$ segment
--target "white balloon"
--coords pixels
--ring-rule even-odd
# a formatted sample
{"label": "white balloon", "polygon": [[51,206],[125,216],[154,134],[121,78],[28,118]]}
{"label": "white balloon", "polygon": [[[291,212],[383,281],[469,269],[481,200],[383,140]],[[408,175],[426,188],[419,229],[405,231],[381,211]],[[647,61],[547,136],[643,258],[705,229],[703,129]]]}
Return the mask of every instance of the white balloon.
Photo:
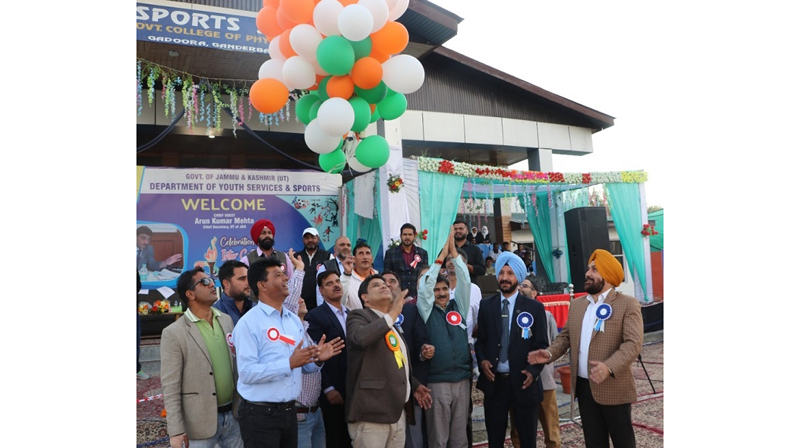
{"label": "white balloon", "polygon": [[398,1],[399,0],[386,0],[387,6],[390,11],[397,5]]}
{"label": "white balloon", "polygon": [[369,10],[373,18],[373,26],[371,32],[375,32],[381,29],[387,22],[389,14],[389,9],[385,0],[359,0],[357,4],[364,6]]}
{"label": "white balloon", "polygon": [[331,136],[340,136],[348,132],[353,125],[355,117],[354,110],[348,101],[342,98],[335,97],[328,99],[322,103],[317,113],[317,120],[322,131]]}
{"label": "white balloon", "polygon": [[313,119],[308,125],[305,130],[304,139],[307,146],[316,153],[321,154],[327,154],[334,151],[338,146],[341,140],[341,136],[334,137],[327,134],[320,128],[318,119]]}
{"label": "white balloon", "polygon": [[352,4],[345,7],[339,15],[337,23],[342,36],[349,40],[354,42],[363,40],[368,37],[372,31],[373,25],[373,16],[367,8],[359,4]]}
{"label": "white balloon", "polygon": [[284,60],[269,59],[262,64],[259,70],[258,75],[258,79],[269,78],[279,79],[277,80],[283,81],[283,72]]}
{"label": "white balloon", "polygon": [[350,168],[354,171],[363,173],[371,170],[372,169],[358,162],[355,156],[352,156],[347,162]]}
{"label": "white balloon", "polygon": [[322,76],[329,76],[330,74],[323,69],[322,68],[319,64],[316,58],[312,60],[310,60],[310,61],[314,68],[316,74]]}
{"label": "white balloon", "polygon": [[316,51],[319,44],[322,40],[322,37],[320,33],[314,26],[307,24],[297,24],[290,32],[289,38],[291,46],[297,54],[305,58],[310,61],[316,59]]}
{"label": "white balloon", "polygon": [[281,53],[280,48],[280,41],[281,35],[275,37],[270,41],[268,49],[269,54],[271,59],[285,61],[287,58]]}
{"label": "white balloon", "polygon": [[322,35],[327,36],[341,35],[338,26],[338,17],[344,7],[338,0],[321,0],[315,7],[313,13],[313,22],[315,27]]}
{"label": "white balloon", "polygon": [[382,80],[389,88],[397,92],[405,94],[413,93],[421,87],[424,81],[425,75],[423,65],[414,57],[409,55],[401,54],[392,57],[382,64],[383,72]]}
{"label": "white balloon", "polygon": [[293,56],[284,63],[282,72],[283,76],[283,81],[289,90],[300,89],[307,89],[313,86],[316,81],[316,75],[312,64],[300,56]]}
{"label": "white balloon", "polygon": [[390,9],[388,20],[393,21],[397,20],[400,17],[405,13],[409,5],[409,0],[397,0],[395,7]]}

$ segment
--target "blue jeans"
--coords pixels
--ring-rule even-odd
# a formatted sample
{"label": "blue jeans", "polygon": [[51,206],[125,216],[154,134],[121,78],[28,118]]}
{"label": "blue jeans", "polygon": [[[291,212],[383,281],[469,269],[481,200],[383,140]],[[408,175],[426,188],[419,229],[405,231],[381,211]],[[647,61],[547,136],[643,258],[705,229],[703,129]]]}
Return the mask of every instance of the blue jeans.
{"label": "blue jeans", "polygon": [[191,448],[213,448],[217,446],[220,448],[243,448],[243,442],[241,436],[240,428],[238,423],[234,418],[231,410],[223,414],[218,414],[217,430],[212,438],[196,440],[189,440],[189,444]]}
{"label": "blue jeans", "polygon": [[297,413],[298,427],[298,448],[326,448],[325,435],[325,429],[321,409],[318,408],[314,413]]}

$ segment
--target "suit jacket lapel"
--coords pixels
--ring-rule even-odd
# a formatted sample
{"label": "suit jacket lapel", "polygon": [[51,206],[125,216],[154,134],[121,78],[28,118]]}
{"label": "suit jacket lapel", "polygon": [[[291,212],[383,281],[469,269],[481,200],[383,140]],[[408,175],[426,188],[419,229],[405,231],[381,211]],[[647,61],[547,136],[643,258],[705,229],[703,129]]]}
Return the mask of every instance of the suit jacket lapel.
{"label": "suit jacket lapel", "polygon": [[192,322],[188,317],[184,316],[184,318],[189,328],[188,332],[193,341],[196,343],[204,354],[209,363],[211,363],[210,356],[202,336],[196,324]]}
{"label": "suit jacket lapel", "polygon": [[491,313],[492,319],[490,320],[494,323],[497,340],[500,341],[502,337],[502,322],[501,311],[502,295],[498,294],[490,303],[491,307]]}
{"label": "suit jacket lapel", "polygon": [[338,318],[335,314],[333,310],[326,304],[328,303],[324,303],[325,308],[328,314],[329,314],[329,318],[332,322],[335,327],[339,329],[340,333],[344,336],[345,332],[341,325]]}
{"label": "suit jacket lapel", "polygon": [[575,299],[571,302],[570,307],[576,309],[575,315],[576,319],[575,326],[576,324],[578,329],[570,328],[570,335],[572,335],[573,330],[577,335],[577,347],[580,347],[581,339],[582,335],[583,319],[585,315],[586,311],[588,307],[588,299],[584,296],[579,298]]}

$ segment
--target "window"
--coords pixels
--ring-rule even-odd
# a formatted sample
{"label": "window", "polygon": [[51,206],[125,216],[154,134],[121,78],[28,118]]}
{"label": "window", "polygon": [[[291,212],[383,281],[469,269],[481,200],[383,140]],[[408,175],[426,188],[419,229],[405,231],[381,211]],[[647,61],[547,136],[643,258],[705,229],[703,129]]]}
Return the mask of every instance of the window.
{"label": "window", "polygon": [[610,243],[610,248],[609,252],[614,255],[617,260],[621,264],[623,268],[625,282],[628,278],[627,267],[622,249],[621,242],[618,240],[611,240]]}

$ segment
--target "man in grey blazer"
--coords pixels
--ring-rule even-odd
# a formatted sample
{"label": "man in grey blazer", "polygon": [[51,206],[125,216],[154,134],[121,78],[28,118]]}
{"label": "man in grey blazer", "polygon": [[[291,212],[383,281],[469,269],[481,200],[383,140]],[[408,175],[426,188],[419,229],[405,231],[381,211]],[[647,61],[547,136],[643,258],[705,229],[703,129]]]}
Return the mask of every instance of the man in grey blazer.
{"label": "man in grey blazer", "polygon": [[351,310],[346,322],[347,369],[345,409],[349,432],[355,448],[372,448],[383,447],[402,448],[405,442],[406,408],[411,409],[411,391],[423,409],[429,408],[431,403],[430,390],[415,379],[412,374],[408,356],[409,350],[396,323],[404,304],[405,290],[395,299],[381,275],[371,275],[364,280],[359,288],[359,296],[364,302],[364,309]]}
{"label": "man in grey blazer", "polygon": [[238,395],[235,390],[236,378],[236,366],[230,342],[230,335],[234,326],[229,316],[212,307],[217,298],[214,281],[200,268],[182,273],[177,282],[178,294],[187,310],[183,316],[163,330],[161,341],[161,380],[167,416],[167,426],[171,447],[213,448],[217,443],[220,448],[239,448],[243,446],[238,422],[234,417],[234,409],[238,407]]}

